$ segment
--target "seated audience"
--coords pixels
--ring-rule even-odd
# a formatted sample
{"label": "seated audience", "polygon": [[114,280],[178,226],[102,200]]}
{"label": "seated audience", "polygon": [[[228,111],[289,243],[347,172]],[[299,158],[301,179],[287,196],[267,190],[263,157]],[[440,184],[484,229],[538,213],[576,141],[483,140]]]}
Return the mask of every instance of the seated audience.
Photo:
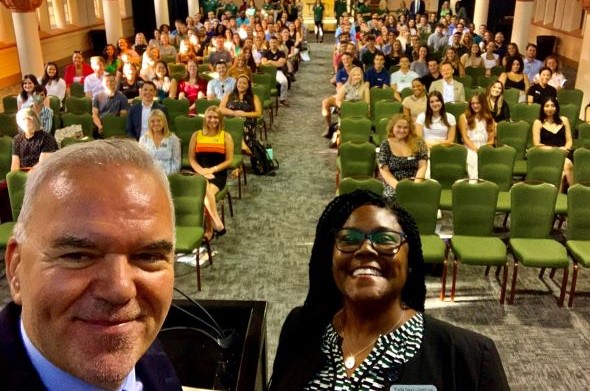
{"label": "seated audience", "polygon": [[526,101],[525,92],[529,90],[530,85],[529,80],[527,75],[523,73],[523,61],[521,57],[511,57],[507,59],[507,64],[504,72],[499,76],[498,80],[504,84],[505,89],[514,88],[520,91],[520,95],[519,102],[522,102]]}
{"label": "seated audience", "polygon": [[484,59],[483,61],[481,50],[478,44],[472,43],[469,51],[461,56],[460,60],[464,68],[471,67],[475,68],[484,67]]}
{"label": "seated audience", "polygon": [[442,79],[442,75],[440,74],[440,70],[438,60],[434,58],[430,58],[427,63],[428,67],[428,71],[429,71],[427,75],[421,78],[421,79],[424,84],[426,91],[429,91],[431,84],[436,80]]}
{"label": "seated audience", "polygon": [[[550,55],[545,59],[544,66],[548,67],[552,71],[552,75],[550,80],[548,84],[555,88],[558,92],[562,87],[563,88],[567,80],[566,80],[564,75],[561,71],[559,64],[559,59],[554,55]],[[540,73],[537,73],[533,79],[535,83],[539,83]]]}
{"label": "seated audience", "polygon": [[523,59],[523,64],[521,67],[521,71],[527,76],[528,80],[534,80],[534,76],[538,73],[543,66],[543,62],[537,59],[536,60],[537,50],[537,45],[530,43],[526,47],[526,51]]}
{"label": "seated audience", "polygon": [[41,127],[45,132],[53,133],[53,110],[45,105],[47,94],[46,88],[41,85],[37,85],[34,89],[33,94],[33,105],[29,107],[31,107],[39,117],[41,123]]}
{"label": "seated audience", "polygon": [[114,75],[118,77],[121,70],[123,64],[117,53],[117,48],[112,44],[107,44],[104,49],[102,56],[105,61],[105,71],[106,73]]}
{"label": "seated audience", "polygon": [[103,57],[99,56],[92,56],[91,59],[91,66],[93,73],[87,76],[84,80],[84,91],[87,97],[92,98],[99,93],[104,91],[104,88],[102,80],[105,74],[105,61]]}
{"label": "seated audience", "polygon": [[148,131],[139,138],[139,145],[148,152],[167,175],[169,175],[180,171],[181,163],[181,147],[179,138],[169,131],[166,116],[163,111],[155,109],[150,112],[148,119]]}
{"label": "seated audience", "polygon": [[286,106],[290,106],[287,102],[288,84],[288,80],[285,74],[286,70],[286,55],[283,51],[279,50],[279,44],[277,36],[272,36],[269,41],[269,48],[262,53],[261,64],[264,65],[272,65],[277,67],[276,82],[280,85],[279,100],[279,104]]}
{"label": "seated audience", "polygon": [[500,65],[500,60],[499,56],[496,52],[497,45],[492,41],[485,44],[486,51],[481,55],[485,69],[486,69],[485,74],[488,77],[492,75],[492,68]]}
{"label": "seated audience", "polygon": [[402,101],[400,93],[404,88],[411,87],[412,80],[420,77],[418,74],[410,69],[410,60],[407,56],[403,55],[400,60],[400,69],[397,71],[392,73],[390,78],[391,86],[394,91],[395,100]]}
{"label": "seated audience", "polygon": [[196,114],[195,100],[206,98],[207,82],[199,77],[197,63],[193,60],[189,60],[187,64],[187,72],[185,76],[178,84],[178,99],[187,99],[189,102],[189,114]]}
{"label": "seated audience", "polygon": [[539,73],[539,76],[536,83],[531,86],[530,87],[527,92],[527,103],[535,103],[542,104],[550,97],[557,98],[557,89],[549,84],[552,76],[552,72],[551,69],[547,67],[542,67]]}
{"label": "seated audience", "polygon": [[66,66],[64,73],[64,77],[69,96],[69,89],[71,84],[75,82],[84,85],[85,77],[93,73],[91,66],[86,63],[82,54],[80,51],[74,51],[72,58],[72,63]]}
{"label": "seated audience", "polygon": [[138,75],[137,68],[133,63],[130,62],[123,65],[123,73],[119,83],[119,90],[130,102],[134,99],[139,96],[140,89],[143,84],[144,80]]}
{"label": "seated audience", "polygon": [[413,94],[403,99],[402,103],[404,116],[411,121],[412,125],[416,123],[417,116],[421,113],[425,112],[427,103],[427,99],[425,86],[421,78],[417,78],[412,81],[412,88]]}
{"label": "seated audience", "polygon": [[373,61],[373,66],[366,70],[364,76],[365,81],[369,83],[370,88],[376,87],[383,88],[390,88],[390,75],[389,71],[385,67],[385,56],[379,52],[375,54]]}
{"label": "seated audience", "polygon": [[157,97],[159,101],[169,98],[176,99],[177,93],[177,83],[175,79],[170,76],[169,71],[167,64],[161,60],[156,63],[155,68],[155,74],[152,80],[157,89]]}
{"label": "seated audience", "polygon": [[228,75],[227,74],[228,69],[226,61],[221,60],[215,65],[215,70],[217,74],[217,77],[209,81],[207,85],[207,100],[220,100],[228,93],[234,89],[236,80]]}
{"label": "seated audience", "polygon": [[468,175],[470,179],[478,179],[478,157],[477,152],[480,147],[484,145],[494,145],[495,139],[495,123],[492,115],[487,106],[484,94],[476,94],[471,99],[468,107],[464,114],[459,117],[458,126],[463,143],[468,148],[467,161],[467,165]]}
{"label": "seated audience", "polygon": [[437,91],[443,96],[444,102],[465,101],[465,92],[463,84],[453,78],[454,69],[451,63],[447,62],[443,62],[440,67],[440,72],[443,78],[432,82],[429,92]]}
{"label": "seated audience", "polygon": [[487,105],[496,123],[504,120],[508,120],[511,118],[508,104],[504,101],[503,97],[504,91],[504,87],[503,83],[497,80],[487,87],[486,94],[486,99]]}
{"label": "seated audience", "polygon": [[103,132],[102,118],[108,114],[118,116],[126,115],[129,109],[128,99],[121,92],[117,90],[117,84],[115,76],[111,74],[108,74],[103,77],[104,92],[99,93],[93,98],[92,105],[92,116],[93,122],[100,136]]}
{"label": "seated audience", "polygon": [[154,101],[157,91],[155,84],[151,81],[145,81],[140,90],[141,104],[132,105],[129,110],[126,126],[126,132],[128,136],[137,140],[148,131],[149,124],[148,120],[151,110],[158,109],[162,111],[168,116],[167,108],[162,104]]}
{"label": "seated audience", "polygon": [[64,79],[60,78],[59,71],[57,65],[53,62],[48,62],[45,66],[44,75],[41,77],[40,84],[45,87],[47,92],[47,96],[54,96],[59,98],[60,103],[60,107],[64,99],[66,94],[66,83]]}
{"label": "seated audience", "polygon": [[27,74],[23,76],[21,87],[21,92],[17,96],[17,106],[18,110],[32,106],[33,102],[33,95],[35,87],[40,84],[37,79],[35,75]]}
{"label": "seated audience", "polygon": [[57,144],[50,132],[47,132],[42,129],[40,120],[36,112],[31,106],[18,111],[16,117],[17,124],[22,131],[17,134],[13,139],[12,144],[12,152],[11,171],[28,170],[32,169],[36,164],[45,160],[49,154],[57,150]]}

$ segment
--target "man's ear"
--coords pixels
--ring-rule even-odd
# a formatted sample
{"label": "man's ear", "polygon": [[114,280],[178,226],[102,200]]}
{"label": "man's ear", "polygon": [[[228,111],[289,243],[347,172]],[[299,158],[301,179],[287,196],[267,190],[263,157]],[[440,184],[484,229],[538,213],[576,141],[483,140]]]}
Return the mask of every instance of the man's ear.
{"label": "man's ear", "polygon": [[22,304],[20,290],[21,292],[20,279],[20,266],[21,250],[20,246],[14,237],[10,237],[5,253],[6,274],[9,285],[12,298],[14,302],[20,305]]}

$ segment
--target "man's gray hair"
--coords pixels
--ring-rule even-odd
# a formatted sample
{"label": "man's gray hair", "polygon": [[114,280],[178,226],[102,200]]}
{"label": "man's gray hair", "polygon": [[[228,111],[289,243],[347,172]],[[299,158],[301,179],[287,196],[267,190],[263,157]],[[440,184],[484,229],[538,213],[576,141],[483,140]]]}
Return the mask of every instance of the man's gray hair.
{"label": "man's gray hair", "polygon": [[107,171],[109,166],[129,166],[139,168],[152,173],[161,184],[166,194],[172,215],[173,225],[175,220],[173,204],[168,180],[166,174],[150,155],[140,147],[136,141],[120,139],[108,139],[74,144],[49,155],[47,159],[40,163],[28,174],[27,178],[23,203],[13,234],[18,242],[25,241],[25,230],[28,224],[33,217],[33,207],[36,197],[44,197],[39,191],[42,185],[54,178],[64,171],[91,168],[95,169],[102,166]]}

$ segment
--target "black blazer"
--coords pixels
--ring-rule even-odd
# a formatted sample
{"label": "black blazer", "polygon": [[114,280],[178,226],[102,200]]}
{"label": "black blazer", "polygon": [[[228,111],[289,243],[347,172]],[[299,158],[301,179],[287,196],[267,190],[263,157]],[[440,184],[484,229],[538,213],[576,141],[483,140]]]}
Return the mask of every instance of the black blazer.
{"label": "black blazer", "polygon": [[[126,130],[128,136],[139,140],[141,133],[142,107],[143,107],[141,101],[139,104],[135,104],[131,106],[127,117]],[[170,120],[168,112],[166,107],[162,104],[155,102],[153,102],[151,110],[158,109],[162,110],[166,116],[168,121]]]}
{"label": "black blazer", "polygon": [[[498,391],[509,390],[505,373],[497,350],[492,340],[480,334],[460,328],[424,315],[424,336],[419,352],[401,368],[397,384],[416,385],[434,385],[438,391],[446,390],[469,391],[481,390]],[[301,306],[291,311],[283,326],[280,337],[269,390],[288,391],[300,390],[322,369],[324,357],[321,351],[320,342],[312,338],[306,338],[306,327],[302,315]]]}
{"label": "black blazer", "polygon": [[[0,313],[0,390],[6,391],[29,390],[44,390],[45,388],[38,374],[28,356],[20,335],[20,319],[21,307],[11,301]],[[172,391],[181,390],[181,385],[170,362],[161,348],[159,343],[155,341],[136,365],[136,374],[143,384],[144,390],[159,391]]]}
{"label": "black blazer", "polygon": [[414,20],[417,14],[424,15],[426,11],[425,2],[422,0],[420,0],[420,4],[419,7],[418,12],[416,12],[415,7],[415,0],[410,0],[406,1],[408,9],[409,9],[409,17]]}

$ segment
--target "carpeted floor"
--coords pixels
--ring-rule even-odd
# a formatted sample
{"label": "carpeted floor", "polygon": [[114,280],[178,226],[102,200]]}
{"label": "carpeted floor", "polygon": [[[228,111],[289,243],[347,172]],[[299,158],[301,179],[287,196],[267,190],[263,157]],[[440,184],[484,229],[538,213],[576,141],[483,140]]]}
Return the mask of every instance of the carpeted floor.
{"label": "carpeted floor", "polygon": [[[327,148],[327,141],[320,136],[323,126],[320,110],[320,99],[333,93],[335,89],[327,82],[330,72],[330,46],[312,44],[312,62],[303,64],[289,97],[291,108],[280,107],[277,124],[268,137],[281,166],[275,177],[248,176],[248,184],[240,200],[234,198],[235,218],[225,217],[229,234],[213,242],[217,252],[213,266],[203,269],[203,291],[197,293],[194,267],[179,262],[176,266],[176,286],[198,299],[225,299],[264,300],[269,302],[267,317],[268,359],[271,368],[281,324],[292,307],[303,304],[307,288],[307,266],[317,220],[323,208],[334,195],[335,151]],[[427,312],[436,317],[489,336],[497,343],[512,390],[585,390],[590,382],[590,294],[577,296],[574,309],[558,308],[555,302],[559,287],[547,277],[542,281],[537,278],[537,270],[520,270],[515,305],[502,307],[498,302],[499,284],[494,278],[484,279],[482,268],[462,267],[459,274],[457,298],[454,302],[438,300],[439,278],[428,277]],[[590,292],[590,271],[583,270],[578,285],[578,292]],[[0,301],[9,300],[6,280],[0,282]],[[237,187],[231,193],[237,196]]]}

